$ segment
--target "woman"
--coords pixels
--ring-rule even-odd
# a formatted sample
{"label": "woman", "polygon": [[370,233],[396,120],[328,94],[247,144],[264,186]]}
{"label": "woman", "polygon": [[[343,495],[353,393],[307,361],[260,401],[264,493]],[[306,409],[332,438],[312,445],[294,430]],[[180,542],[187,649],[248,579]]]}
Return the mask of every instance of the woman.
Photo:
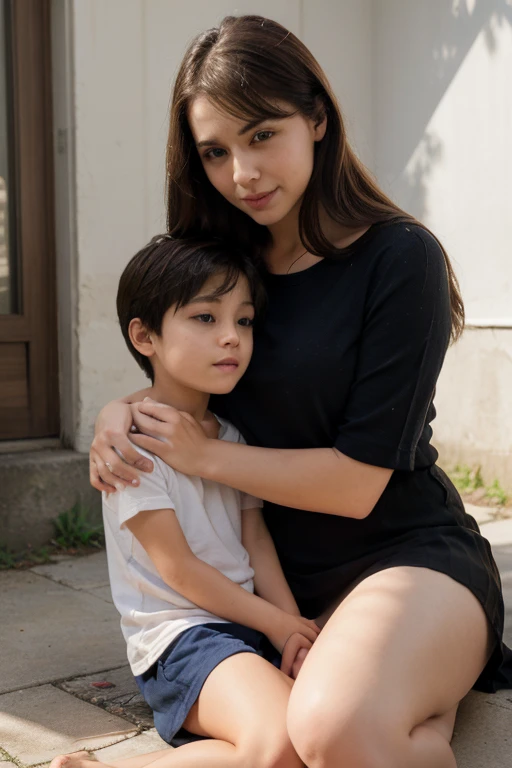
{"label": "woman", "polygon": [[[265,518],[302,614],[318,620],[323,630],[304,662],[290,697],[287,728],[293,745],[306,766],[453,768],[456,764],[450,744],[458,702],[474,685],[485,691],[512,685],[507,649],[502,645],[503,607],[499,576],[489,548],[447,477],[434,465],[438,454],[430,444],[434,389],[450,337],[456,339],[463,328],[463,305],[449,259],[431,234],[391,202],[376,186],[348,146],[337,103],[322,70],[304,45],[277,23],[258,17],[230,18],[195,39],[186,54],[175,84],[168,148],[168,229],[175,236],[206,234],[229,240],[264,262],[269,303],[265,322],[256,332],[254,356],[246,375],[231,394],[212,400],[212,409],[238,426],[249,445],[220,444],[178,411],[143,399],[143,391],[103,408],[91,452],[91,481],[98,490],[112,491],[138,479],[137,469],[150,469],[129,441],[152,452],[179,471],[220,482],[265,499]],[[127,437],[133,420],[141,432]]]}

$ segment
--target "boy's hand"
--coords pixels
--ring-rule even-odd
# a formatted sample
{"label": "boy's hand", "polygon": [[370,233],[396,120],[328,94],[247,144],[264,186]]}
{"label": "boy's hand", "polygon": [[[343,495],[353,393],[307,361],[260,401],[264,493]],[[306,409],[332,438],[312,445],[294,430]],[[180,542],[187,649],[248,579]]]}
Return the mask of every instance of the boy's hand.
{"label": "boy's hand", "polygon": [[303,663],[312,645],[310,641],[300,633],[294,633],[288,640],[283,650],[281,665],[280,670],[291,678],[296,679]]}
{"label": "boy's hand", "polygon": [[273,624],[272,628],[266,631],[266,635],[270,641],[279,652],[283,653],[285,647],[291,636],[297,634],[301,636],[312,644],[316,639],[320,631],[320,629],[314,621],[302,617],[289,614],[280,610],[278,620]]}

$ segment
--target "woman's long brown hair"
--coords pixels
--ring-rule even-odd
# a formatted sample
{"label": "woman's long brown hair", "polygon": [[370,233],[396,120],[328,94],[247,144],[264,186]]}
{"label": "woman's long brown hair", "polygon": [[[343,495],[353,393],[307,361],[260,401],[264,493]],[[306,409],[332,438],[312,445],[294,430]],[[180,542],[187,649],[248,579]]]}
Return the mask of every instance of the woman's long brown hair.
{"label": "woman's long brown hair", "polygon": [[[294,35],[276,22],[258,16],[249,15],[238,17],[226,17],[217,28],[210,29],[196,37],[187,50],[176,79],[171,110],[167,155],[167,193],[168,231],[178,237],[210,235],[234,242],[257,258],[261,258],[270,241],[270,232],[224,199],[207,179],[189,127],[187,113],[191,99],[203,93],[224,112],[247,121],[279,118],[299,113],[318,122],[327,116],[327,129],[324,138],[315,145],[314,169],[302,202],[299,217],[300,236],[305,248],[315,255],[331,258],[345,256],[350,249],[335,249],[322,232],[319,213],[321,206],[333,220],[348,227],[359,227],[375,223],[400,221],[421,224],[391,201],[380,189],[349,145],[337,100],[323,71],[306,46]],[[457,280],[445,249],[440,245],[444,254],[450,290],[452,325],[452,339],[457,339],[464,327],[464,308]]]}

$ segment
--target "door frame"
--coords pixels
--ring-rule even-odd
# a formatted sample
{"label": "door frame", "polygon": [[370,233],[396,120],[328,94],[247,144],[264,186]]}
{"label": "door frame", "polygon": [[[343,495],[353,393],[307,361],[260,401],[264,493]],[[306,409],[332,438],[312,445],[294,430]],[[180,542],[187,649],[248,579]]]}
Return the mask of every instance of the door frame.
{"label": "door frame", "polygon": [[13,167],[16,220],[15,238],[21,267],[19,271],[21,314],[0,316],[0,343],[25,343],[27,348],[26,363],[28,386],[28,418],[23,425],[23,434],[13,434],[2,439],[54,437],[59,434],[59,401],[55,240],[54,176],[53,169],[51,32],[51,0],[10,0],[7,4],[8,11],[6,21],[10,26],[12,44],[11,59],[12,83]]}

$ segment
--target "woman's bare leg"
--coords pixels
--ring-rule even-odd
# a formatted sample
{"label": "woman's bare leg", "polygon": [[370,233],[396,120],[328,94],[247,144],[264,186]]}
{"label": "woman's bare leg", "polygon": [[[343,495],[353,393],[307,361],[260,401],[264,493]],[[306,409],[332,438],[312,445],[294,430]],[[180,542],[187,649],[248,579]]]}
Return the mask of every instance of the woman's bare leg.
{"label": "woman's bare leg", "polygon": [[376,573],[357,584],[332,614],[305,660],[291,695],[288,716],[289,731],[292,742],[308,768],[328,768],[340,765],[351,768],[457,768],[450,743],[457,704],[473,685],[486,663],[490,650],[488,623],[481,605],[470,591],[446,575],[424,568],[398,567]]}
{"label": "woman's bare leg", "polygon": [[[211,738],[182,746],[174,750],[163,750],[109,764],[121,768],[144,768],[149,765],[153,768],[302,768],[303,764],[292,746],[287,733],[286,714],[293,681],[256,654],[242,653],[230,657],[217,666],[209,676],[184,725],[190,732]],[[104,764],[91,761],[84,753],[55,758],[50,768],[100,768]]]}

